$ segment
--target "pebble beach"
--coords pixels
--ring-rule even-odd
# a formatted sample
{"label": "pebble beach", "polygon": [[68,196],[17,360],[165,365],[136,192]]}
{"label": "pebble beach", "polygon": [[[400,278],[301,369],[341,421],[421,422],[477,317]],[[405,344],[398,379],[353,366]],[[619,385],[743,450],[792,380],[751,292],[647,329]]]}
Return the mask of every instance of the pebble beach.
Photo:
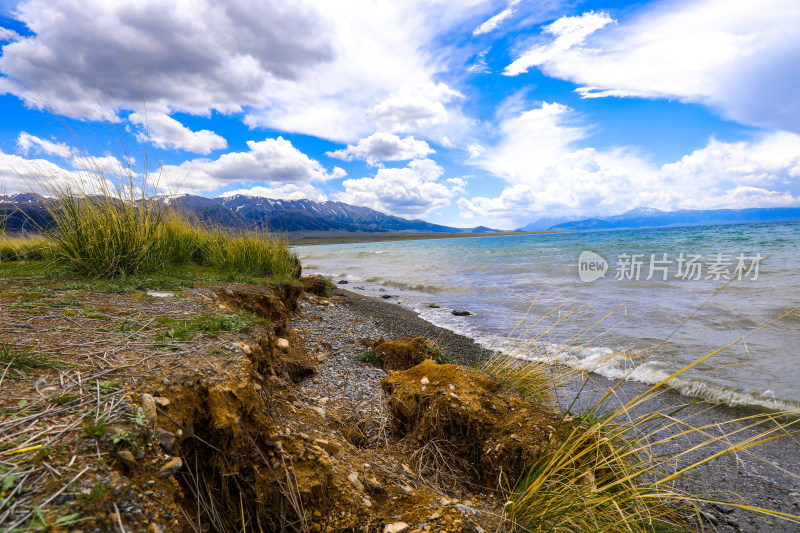
{"label": "pebble beach", "polygon": [[[320,354],[319,373],[301,383],[298,393],[322,409],[335,398],[348,403],[355,409],[380,409],[382,399],[379,381],[388,374],[379,368],[361,362],[358,357],[366,345],[381,338],[391,339],[418,335],[434,342],[458,364],[472,365],[491,355],[471,339],[425,321],[412,311],[386,301],[361,295],[339,288],[334,291],[326,304],[303,303],[291,326],[302,334],[307,351]],[[711,461],[680,482],[679,488],[697,494],[704,494],[710,499],[736,501],[793,515],[800,514],[800,480],[796,473],[796,465],[800,464],[798,437],[790,436]],[[680,407],[682,420],[695,427],[708,426],[707,434],[733,433],[735,442],[753,437],[768,427],[768,422],[752,428],[745,422],[729,423],[732,419],[747,416],[752,413],[689,399],[666,389],[661,394],[636,409],[670,411]],[[800,525],[752,514],[721,503],[701,503],[703,526],[723,532],[800,531]],[[583,387],[582,401],[588,401],[615,383],[594,375],[586,375],[591,386]],[[658,454],[680,454],[698,443],[695,436],[654,448]],[[645,385],[626,382],[615,393],[616,402],[632,398],[646,389]],[[702,454],[712,455],[728,443],[722,437],[718,445],[711,445],[687,455],[687,459],[698,460]]]}

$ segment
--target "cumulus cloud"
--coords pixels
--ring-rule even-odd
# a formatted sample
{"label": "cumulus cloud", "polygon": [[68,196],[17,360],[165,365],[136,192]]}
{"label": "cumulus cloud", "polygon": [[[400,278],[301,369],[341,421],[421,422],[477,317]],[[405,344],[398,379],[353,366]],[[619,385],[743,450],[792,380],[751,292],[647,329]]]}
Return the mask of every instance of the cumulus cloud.
{"label": "cumulus cloud", "polygon": [[776,132],[763,135],[755,141],[731,143],[724,142],[713,139],[706,146],[687,155],[675,163],[664,165],[659,172],[665,187],[677,187],[684,192],[676,204],[682,208],[701,209],[739,207],[757,207],[781,205],[797,205],[800,201],[800,136],[786,132]]}
{"label": "cumulus cloud", "polygon": [[322,181],[344,177],[347,173],[342,169],[337,167],[330,173],[316,160],[310,158],[292,145],[290,141],[279,137],[262,141],[247,141],[248,152],[228,152],[215,159],[197,159],[185,162],[178,166],[166,164],[163,168],[163,180],[169,188],[181,187],[197,191],[209,191],[230,183],[243,182],[307,183],[313,181]]}
{"label": "cumulus cloud", "polygon": [[462,94],[443,83],[428,83],[420,85],[407,85],[392,94],[386,99],[368,110],[367,114],[381,130],[393,132],[408,132],[422,130],[444,123],[448,120],[448,111],[444,105],[454,100],[463,98]]}
{"label": "cumulus cloud", "polygon": [[359,141],[357,145],[348,145],[347,148],[325,153],[329,156],[348,161],[355,158],[364,159],[374,165],[381,161],[396,161],[423,158],[434,152],[425,141],[415,139],[413,136],[402,138],[388,132],[378,132]]}
{"label": "cumulus cloud", "polygon": [[233,190],[223,193],[222,196],[232,196],[237,195],[258,196],[267,198],[292,200],[307,199],[319,202],[327,201],[327,196],[315,187],[309,184],[301,184],[290,183],[282,185],[268,187],[264,186],[255,186],[250,188]]}
{"label": "cumulus cloud", "polygon": [[295,79],[305,70],[333,58],[334,50],[323,18],[315,11],[301,4],[288,5],[279,1],[245,2],[224,5],[208,1],[163,3],[153,0],[107,2],[102,0],[30,0],[17,6],[18,16],[35,35],[4,46],[0,69],[9,78],[20,80],[24,87],[0,79],[0,88],[24,98],[29,105],[39,106],[42,100],[68,116],[94,118],[114,117],[117,106],[137,109],[142,99],[159,109],[174,109],[199,114],[214,109],[224,112],[241,111],[243,105],[258,105],[264,102],[264,90],[272,79]]}
{"label": "cumulus cloud", "polygon": [[5,42],[21,40],[21,36],[16,32],[10,29],[6,28],[0,27],[0,42]]}
{"label": "cumulus cloud", "polygon": [[350,204],[363,205],[382,211],[401,216],[423,216],[438,208],[448,205],[455,194],[464,187],[461,182],[442,183],[438,181],[445,170],[431,159],[420,159],[410,162],[406,168],[380,168],[374,178],[348,179],[343,182],[345,192],[337,194],[337,199]]}
{"label": "cumulus cloud", "polygon": [[471,143],[473,144],[468,145],[467,149],[468,155],[470,159],[474,159],[480,157],[485,151],[485,147],[481,145],[476,143]]}
{"label": "cumulus cloud", "polygon": [[638,154],[627,149],[600,150],[584,146],[590,128],[577,122],[571,109],[563,105],[546,103],[504,121],[501,125],[502,141],[488,149],[475,163],[508,183],[497,197],[459,198],[461,216],[499,227],[514,228],[541,216],[589,216],[618,214],[640,204],[666,210],[761,207],[768,205],[800,205],[800,135],[784,132],[768,133],[750,141],[731,143],[711,139],[706,146],[687,155],[677,162],[657,167]]}
{"label": "cumulus cloud", "polygon": [[72,150],[67,144],[46,140],[32,135],[25,132],[21,132],[18,137],[17,142],[18,147],[21,153],[26,156],[33,152],[56,156],[63,158],[70,158],[72,155]]}
{"label": "cumulus cloud", "polygon": [[146,126],[146,131],[138,134],[137,138],[141,141],[150,141],[158,148],[174,148],[196,153],[207,154],[214,150],[227,148],[228,145],[226,139],[209,130],[202,130],[195,132],[186,127],[178,121],[163,113],[151,113],[147,115],[135,112],[129,115],[128,119],[133,123]]}
{"label": "cumulus cloud", "polygon": [[[55,188],[67,188],[92,194],[101,192],[101,188],[110,191],[115,191],[114,183],[107,178],[119,172],[119,167],[114,165],[115,159],[108,157],[97,158],[94,168],[81,158],[75,158],[70,160],[72,168],[66,168],[45,159],[24,157],[19,155],[7,154],[0,150],[0,191],[4,194],[11,194],[25,192],[34,192],[47,195]],[[99,169],[105,171],[105,175],[100,175],[95,171]]]}
{"label": "cumulus cloud", "polygon": [[766,0],[762,2],[728,2],[724,0],[682,0],[675,2],[655,2],[629,19],[607,28],[611,21],[607,15],[592,13],[560,19],[545,28],[544,39],[525,52],[505,69],[507,74],[519,74],[535,66],[550,76],[572,81],[583,86],[578,90],[586,97],[631,96],[680,99],[685,102],[701,103],[717,110],[725,117],[750,125],[800,132],[800,97],[797,90],[800,73],[794,66],[800,63],[800,4],[793,0]]}
{"label": "cumulus cloud", "polygon": [[[428,51],[434,40],[492,6],[473,0],[456,3],[419,0],[392,2],[310,0],[306,2],[250,1],[221,3],[210,0],[177,1],[165,4],[156,0],[86,0],[28,0],[18,5],[16,17],[30,29],[33,35],[3,45],[0,60],[0,94],[8,92],[23,98],[30,107],[48,106],[63,115],[82,118],[120,120],[121,110],[142,111],[142,99],[150,110],[168,116],[176,112],[205,115],[213,111],[245,114],[246,125],[307,134],[350,143],[376,130],[364,111],[373,107],[376,120],[393,125],[392,131],[412,132],[415,127],[441,122],[449,88],[432,82],[446,65]],[[171,124],[163,129],[177,134],[176,140],[164,139],[164,144],[200,151],[222,143],[210,134],[189,135]],[[387,100],[398,87],[406,86],[418,88],[403,101]],[[436,93],[430,101],[410,102],[431,85]]]}

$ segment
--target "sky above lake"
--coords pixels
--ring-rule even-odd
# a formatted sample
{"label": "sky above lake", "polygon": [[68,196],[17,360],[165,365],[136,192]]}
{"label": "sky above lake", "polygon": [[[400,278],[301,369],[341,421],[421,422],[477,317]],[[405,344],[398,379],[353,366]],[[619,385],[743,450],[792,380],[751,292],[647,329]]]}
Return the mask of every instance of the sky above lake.
{"label": "sky above lake", "polygon": [[633,2],[536,0],[254,1],[186,0],[0,0],[0,192],[15,193],[37,188],[42,177],[70,181],[100,168],[112,180],[122,166],[158,181],[160,191],[214,196],[239,193],[288,199],[337,200],[402,216],[453,225],[513,229],[542,217],[582,217],[618,214],[640,205],[666,210],[798,206],[800,201],[800,4],[797,0],[706,0]]}

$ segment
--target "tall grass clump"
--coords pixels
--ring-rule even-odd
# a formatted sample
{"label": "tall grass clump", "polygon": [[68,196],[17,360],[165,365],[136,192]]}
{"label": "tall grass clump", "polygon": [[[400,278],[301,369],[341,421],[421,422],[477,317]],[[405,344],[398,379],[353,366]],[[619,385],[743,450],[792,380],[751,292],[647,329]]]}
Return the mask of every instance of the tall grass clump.
{"label": "tall grass clump", "polygon": [[[53,223],[41,229],[46,239],[39,239],[36,243],[48,243],[53,259],[69,266],[80,274],[106,279],[164,270],[172,266],[195,264],[210,266],[229,274],[240,274],[263,277],[298,277],[301,271],[297,256],[290,251],[287,241],[267,232],[249,231],[228,231],[218,228],[212,228],[191,219],[178,209],[161,202],[155,194],[157,183],[150,183],[151,176],[146,171],[140,176],[120,163],[118,169],[106,173],[99,161],[87,156],[88,168],[78,180],[60,176],[39,181],[47,196],[40,199]],[[20,250],[29,249],[15,242],[15,247],[7,246],[7,254],[20,256]]]}
{"label": "tall grass clump", "polygon": [[[574,417],[567,412],[525,477],[510,489],[505,514],[513,531],[538,532],[608,532],[633,533],[702,530],[700,504],[723,502],[712,494],[691,493],[677,488],[675,482],[701,473],[714,461],[726,456],[750,454],[753,447],[800,433],[797,420],[800,411],[753,414],[734,419],[693,426],[681,412],[690,405],[654,409],[658,398],[670,381],[789,314],[793,310],[723,347],[701,357],[629,400],[620,400],[620,382],[608,389],[586,410]],[[800,525],[800,517],[725,500],[726,505]],[[493,366],[506,366],[501,358]]]}
{"label": "tall grass clump", "polygon": [[163,249],[159,244],[164,218],[164,212],[153,197],[148,195],[146,179],[141,187],[137,187],[131,176],[126,183],[116,185],[108,180],[101,169],[95,168],[90,180],[90,190],[78,183],[51,180],[44,184],[47,191],[52,198],[42,198],[42,203],[53,221],[53,225],[42,229],[53,242],[56,259],[68,264],[80,273],[96,277],[111,278],[162,268],[166,258],[162,254]]}
{"label": "tall grass clump", "polygon": [[256,276],[289,277],[300,277],[300,264],[296,255],[291,252],[287,241],[266,232],[250,231],[226,231],[222,229],[214,229],[205,233],[201,249],[202,256],[205,263],[224,272],[247,274]]}
{"label": "tall grass clump", "polygon": [[5,234],[0,231],[0,261],[32,261],[49,259],[53,257],[52,241],[43,235],[37,235],[17,236]]}

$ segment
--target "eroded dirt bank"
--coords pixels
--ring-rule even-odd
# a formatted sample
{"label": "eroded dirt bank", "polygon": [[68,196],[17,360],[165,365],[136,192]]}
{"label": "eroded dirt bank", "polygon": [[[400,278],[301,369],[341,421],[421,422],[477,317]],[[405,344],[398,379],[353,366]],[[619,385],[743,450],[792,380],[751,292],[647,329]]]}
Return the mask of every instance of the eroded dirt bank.
{"label": "eroded dirt bank", "polygon": [[[528,404],[487,376],[464,366],[433,363],[426,348],[431,341],[466,364],[480,358],[480,348],[469,340],[426,323],[395,306],[342,292],[326,297],[318,280],[308,279],[301,285],[204,287],[173,293],[101,295],[57,287],[32,289],[25,280],[4,280],[0,336],[16,346],[35,346],[35,352],[69,364],[19,371],[8,366],[0,382],[4,417],[0,426],[3,503],[0,512],[0,529],[90,531],[460,531],[500,531],[507,494],[502,489],[514,484],[557,432],[562,417],[551,409]],[[760,530],[745,523],[732,525],[730,509],[708,510],[722,530]],[[377,364],[365,364],[359,358],[367,348],[376,352]]]}

